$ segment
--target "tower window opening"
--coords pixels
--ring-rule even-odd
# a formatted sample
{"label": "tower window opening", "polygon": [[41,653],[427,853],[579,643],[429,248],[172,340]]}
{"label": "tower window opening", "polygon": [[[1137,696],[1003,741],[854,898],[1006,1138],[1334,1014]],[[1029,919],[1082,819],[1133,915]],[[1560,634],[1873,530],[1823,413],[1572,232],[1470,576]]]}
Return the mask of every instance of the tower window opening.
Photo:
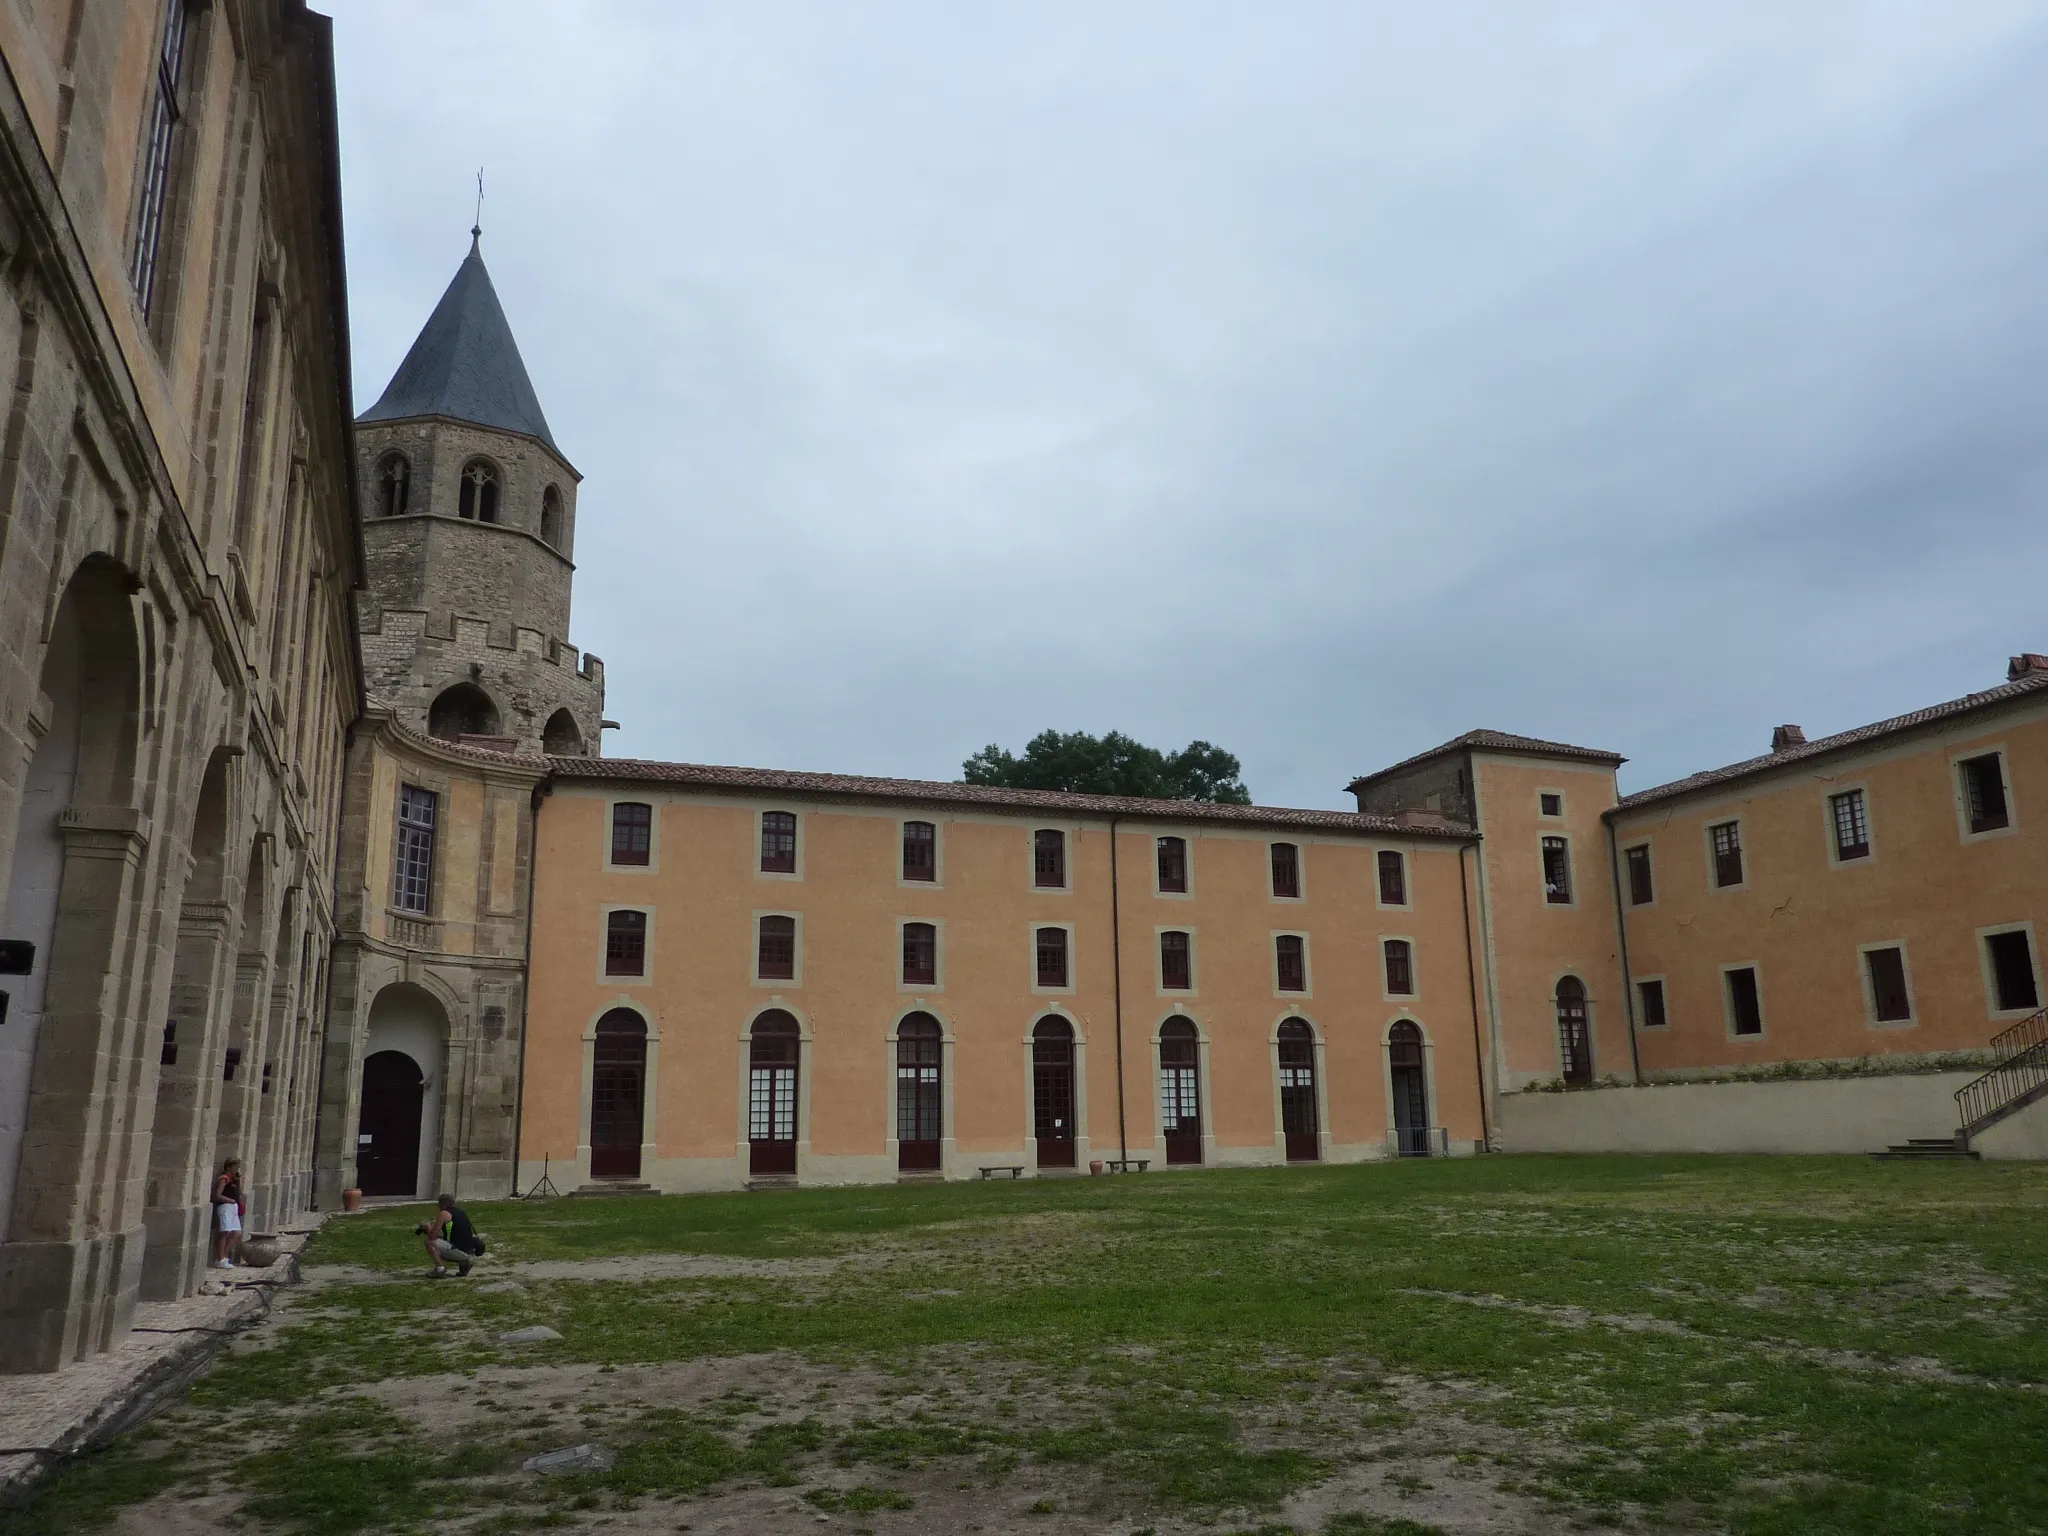
{"label": "tower window opening", "polygon": [[463,469],[458,509],[461,518],[496,524],[498,517],[499,482],[496,470],[484,460],[471,460]]}
{"label": "tower window opening", "polygon": [[543,493],[541,509],[540,538],[552,547],[560,548],[562,538],[562,499],[558,488],[550,484]]}
{"label": "tower window opening", "polygon": [[402,454],[392,454],[383,461],[378,470],[378,508],[380,515],[387,517],[402,515],[409,510],[410,468],[407,460]]}

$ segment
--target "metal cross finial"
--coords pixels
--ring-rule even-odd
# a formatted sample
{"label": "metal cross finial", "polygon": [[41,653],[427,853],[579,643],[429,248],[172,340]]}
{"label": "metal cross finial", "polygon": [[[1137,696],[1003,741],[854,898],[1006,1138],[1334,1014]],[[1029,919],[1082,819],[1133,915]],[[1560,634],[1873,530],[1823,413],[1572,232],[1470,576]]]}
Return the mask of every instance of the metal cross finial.
{"label": "metal cross finial", "polygon": [[475,217],[472,230],[473,239],[480,238],[481,230],[481,209],[484,196],[483,177],[483,171],[480,166],[477,176],[477,193]]}

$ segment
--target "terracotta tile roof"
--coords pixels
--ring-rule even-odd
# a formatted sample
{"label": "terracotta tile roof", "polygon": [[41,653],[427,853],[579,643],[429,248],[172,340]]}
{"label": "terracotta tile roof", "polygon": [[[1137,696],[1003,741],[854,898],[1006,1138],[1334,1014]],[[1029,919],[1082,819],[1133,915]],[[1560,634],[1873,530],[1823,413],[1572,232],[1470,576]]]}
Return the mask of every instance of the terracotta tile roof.
{"label": "terracotta tile roof", "polygon": [[1569,758],[1619,765],[1627,761],[1624,756],[1611,752],[1485,729],[1467,732],[1427,751],[1415,755],[1387,767],[1355,778],[1346,788],[1352,791],[1448,753],[1470,749]]}
{"label": "terracotta tile roof", "polygon": [[2048,670],[2027,671],[2006,684],[1878,722],[1803,743],[1792,744],[1780,750],[1621,797],[1609,816],[1643,805],[1765,774],[1794,763],[1799,763],[1993,707],[2033,694],[2048,693]]}
{"label": "terracotta tile roof", "polygon": [[907,801],[1033,811],[1127,816],[1179,822],[1210,822],[1314,828],[1345,832],[1463,840],[1473,835],[1467,827],[1430,813],[1410,812],[1399,816],[1009,789],[960,783],[607,758],[553,757],[547,761],[557,779],[670,784],[717,790]]}

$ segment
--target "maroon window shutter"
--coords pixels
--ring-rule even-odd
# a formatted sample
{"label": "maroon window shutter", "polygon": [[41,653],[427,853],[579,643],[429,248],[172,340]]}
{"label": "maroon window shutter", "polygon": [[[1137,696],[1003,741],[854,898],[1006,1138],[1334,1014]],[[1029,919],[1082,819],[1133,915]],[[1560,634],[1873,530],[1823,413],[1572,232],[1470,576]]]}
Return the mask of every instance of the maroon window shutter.
{"label": "maroon window shutter", "polygon": [[761,868],[763,872],[796,873],[796,816],[791,812],[763,812],[761,819]]}
{"label": "maroon window shutter", "polygon": [[1272,890],[1274,897],[1297,898],[1300,893],[1299,862],[1297,846],[1290,843],[1273,843],[1271,847]]}

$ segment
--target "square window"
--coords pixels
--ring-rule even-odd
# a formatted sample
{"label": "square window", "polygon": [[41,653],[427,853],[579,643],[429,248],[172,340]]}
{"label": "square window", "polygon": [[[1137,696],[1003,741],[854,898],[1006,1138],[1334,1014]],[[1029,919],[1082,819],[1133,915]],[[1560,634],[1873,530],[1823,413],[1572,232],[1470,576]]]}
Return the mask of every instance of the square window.
{"label": "square window", "polygon": [[1962,779],[1969,830],[1973,834],[2005,828],[2010,824],[2008,798],[2002,770],[2002,753],[1992,752],[1961,761],[1957,766]]}
{"label": "square window", "polygon": [[1546,902],[1553,904],[1569,904],[1572,900],[1571,876],[1568,844],[1566,838],[1553,836],[1542,838],[1542,863]]}
{"label": "square window", "polygon": [[1539,795],[1540,814],[1546,817],[1561,817],[1563,813],[1563,797],[1561,793],[1546,792]]}
{"label": "square window", "polygon": [[1744,882],[1743,854],[1739,823],[1731,821],[1713,825],[1708,829],[1711,843],[1715,885],[1720,888],[1739,886]]}
{"label": "square window", "polygon": [[1756,970],[1751,967],[1737,967],[1724,972],[1733,1034],[1740,1036],[1757,1036],[1763,1033],[1759,985]]}
{"label": "square window", "polygon": [[1638,990],[1642,1028],[1664,1028],[1667,1024],[1666,1005],[1664,983],[1660,978],[1638,982]]}
{"label": "square window", "polygon": [[1654,899],[1654,887],[1650,848],[1647,844],[1626,849],[1625,857],[1631,905],[1649,905]]}
{"label": "square window", "polygon": [[1866,950],[1864,956],[1875,1018],[1880,1022],[1909,1022],[1912,1018],[1912,1009],[1908,991],[1903,951],[1895,946]]}
{"label": "square window", "polygon": [[1991,966],[1997,1010],[2003,1012],[2034,1010],[2040,1006],[2029,935],[2025,929],[2015,929],[1986,936],[1985,943]]}
{"label": "square window", "polygon": [[1829,799],[1836,858],[1841,862],[1869,857],[1870,849],[1867,810],[1864,792],[1859,788],[1830,795]]}

